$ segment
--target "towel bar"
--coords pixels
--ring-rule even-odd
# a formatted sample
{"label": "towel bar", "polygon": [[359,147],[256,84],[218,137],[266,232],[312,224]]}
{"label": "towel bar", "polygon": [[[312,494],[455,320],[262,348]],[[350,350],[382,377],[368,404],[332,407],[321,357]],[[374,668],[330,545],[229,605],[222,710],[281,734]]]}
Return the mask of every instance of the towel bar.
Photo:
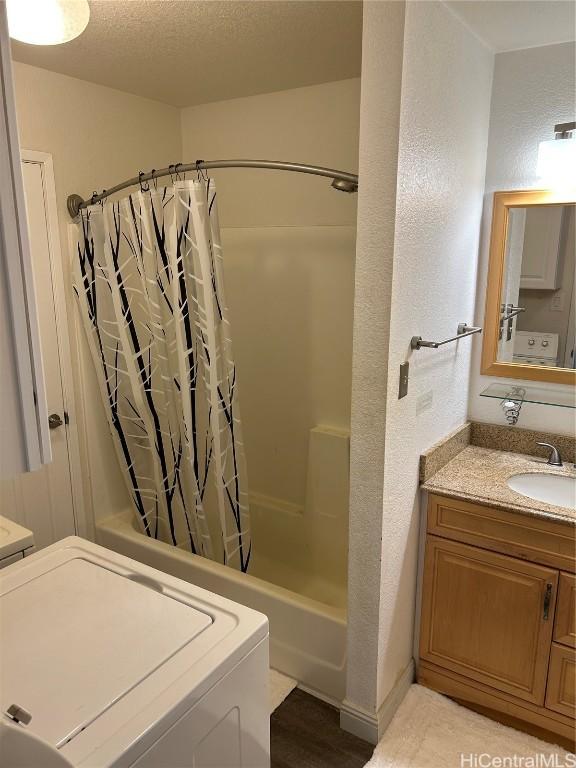
{"label": "towel bar", "polygon": [[482,328],[469,326],[465,323],[459,323],[457,330],[457,335],[439,342],[423,340],[421,336],[413,336],[410,345],[413,350],[417,350],[423,347],[434,348],[434,349],[446,344],[474,334],[482,332]]}

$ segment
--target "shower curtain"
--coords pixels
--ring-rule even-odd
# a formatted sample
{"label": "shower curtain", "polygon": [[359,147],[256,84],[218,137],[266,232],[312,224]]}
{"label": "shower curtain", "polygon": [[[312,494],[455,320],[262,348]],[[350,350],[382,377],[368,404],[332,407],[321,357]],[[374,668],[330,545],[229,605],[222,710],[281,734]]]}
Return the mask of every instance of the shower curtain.
{"label": "shower curtain", "polygon": [[74,254],[74,289],[119,460],[140,525],[145,534],[247,572],[251,551],[247,479],[240,421],[235,365],[232,355],[229,320],[223,289],[222,258],[214,182],[202,179],[197,181],[180,181],[167,188],[141,190],[121,200],[83,209],[76,227],[76,246]]}

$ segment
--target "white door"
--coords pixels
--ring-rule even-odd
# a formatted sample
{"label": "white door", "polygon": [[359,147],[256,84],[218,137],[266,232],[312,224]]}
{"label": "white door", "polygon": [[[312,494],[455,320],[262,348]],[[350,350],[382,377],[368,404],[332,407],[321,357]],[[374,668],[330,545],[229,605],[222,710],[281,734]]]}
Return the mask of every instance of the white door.
{"label": "white door", "polygon": [[[24,159],[22,165],[30,241],[40,329],[40,338],[45,377],[48,414],[52,414],[50,434],[52,453],[52,462],[35,471],[4,479],[0,483],[0,513],[34,531],[36,547],[43,547],[66,536],[76,534],[72,471],[70,460],[69,427],[67,423],[69,407],[64,386],[62,365],[67,363],[69,350],[63,351],[63,326],[65,322],[63,298],[58,281],[62,277],[54,211],[50,206],[54,180],[50,179],[51,163]],[[25,158],[36,153],[22,153]]]}

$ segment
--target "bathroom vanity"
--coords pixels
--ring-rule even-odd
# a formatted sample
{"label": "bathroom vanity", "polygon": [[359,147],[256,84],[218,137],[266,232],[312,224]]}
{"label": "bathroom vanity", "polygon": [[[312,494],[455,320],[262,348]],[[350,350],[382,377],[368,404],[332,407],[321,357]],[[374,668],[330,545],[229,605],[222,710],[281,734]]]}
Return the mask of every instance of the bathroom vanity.
{"label": "bathroom vanity", "polygon": [[576,511],[527,498],[511,489],[507,480],[523,472],[551,474],[573,479],[573,467],[551,468],[539,458],[469,445],[462,450],[422,485],[427,493],[424,553],[422,572],[418,678],[419,682],[495,719],[573,749],[575,729],[576,650]]}

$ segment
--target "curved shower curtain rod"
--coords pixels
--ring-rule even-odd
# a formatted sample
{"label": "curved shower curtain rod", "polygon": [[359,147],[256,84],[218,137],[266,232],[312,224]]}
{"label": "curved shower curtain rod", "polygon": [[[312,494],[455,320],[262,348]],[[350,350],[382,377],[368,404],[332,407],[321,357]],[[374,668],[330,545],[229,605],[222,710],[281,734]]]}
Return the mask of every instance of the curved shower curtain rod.
{"label": "curved shower curtain rod", "polygon": [[197,161],[193,163],[172,165],[162,169],[140,174],[98,194],[94,193],[89,199],[85,200],[78,194],[72,194],[67,199],[68,212],[72,218],[76,218],[80,210],[103,200],[111,195],[131,186],[135,186],[144,182],[166,176],[173,176],[183,173],[207,169],[241,167],[290,171],[322,176],[333,179],[332,186],[337,190],[350,193],[356,192],[358,188],[358,175],[332,169],[297,163],[259,160],[240,160]]}

